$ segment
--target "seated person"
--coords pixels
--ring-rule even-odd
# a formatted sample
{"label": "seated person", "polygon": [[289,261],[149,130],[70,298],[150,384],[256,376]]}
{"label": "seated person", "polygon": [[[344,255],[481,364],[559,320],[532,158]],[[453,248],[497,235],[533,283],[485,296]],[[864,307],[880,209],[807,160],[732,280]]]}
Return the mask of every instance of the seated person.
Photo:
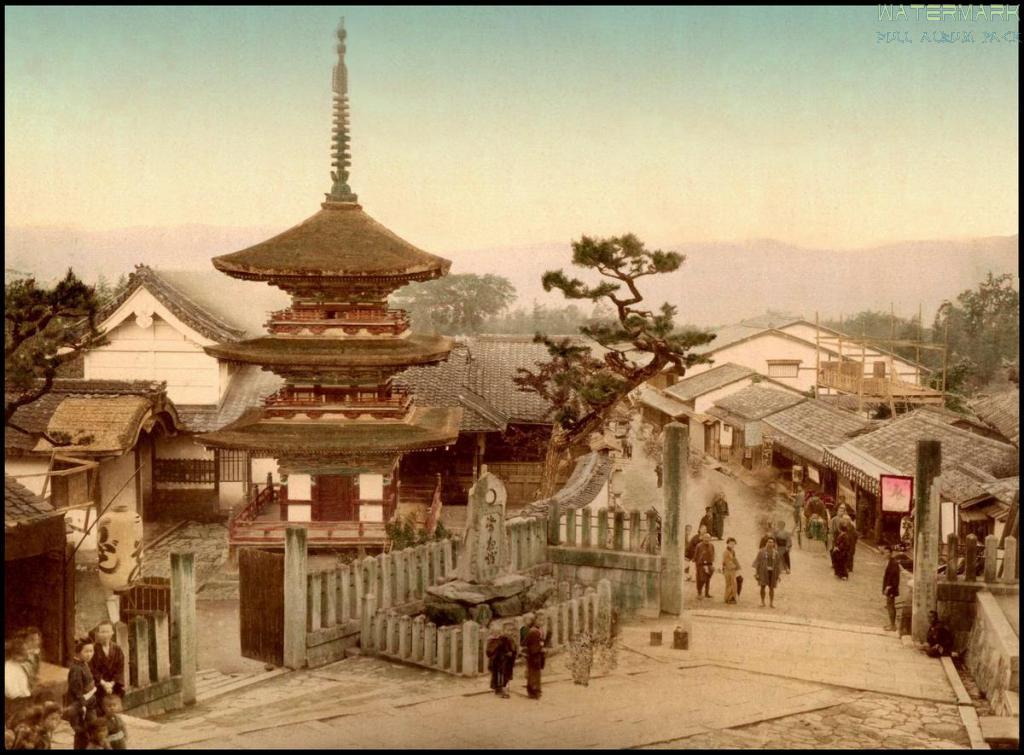
{"label": "seated person", "polygon": [[939,617],[936,611],[929,611],[929,618],[930,623],[925,644],[925,652],[932,657],[950,656],[954,651],[954,638],[953,634],[946,624]]}

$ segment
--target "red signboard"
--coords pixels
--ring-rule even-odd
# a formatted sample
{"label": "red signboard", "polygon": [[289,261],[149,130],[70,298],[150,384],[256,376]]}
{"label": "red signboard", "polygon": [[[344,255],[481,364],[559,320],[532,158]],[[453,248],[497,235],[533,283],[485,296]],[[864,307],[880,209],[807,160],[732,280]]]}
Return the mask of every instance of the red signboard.
{"label": "red signboard", "polygon": [[883,512],[901,513],[905,514],[910,512],[913,506],[914,484],[914,476],[893,475],[881,474],[880,478],[881,506]]}

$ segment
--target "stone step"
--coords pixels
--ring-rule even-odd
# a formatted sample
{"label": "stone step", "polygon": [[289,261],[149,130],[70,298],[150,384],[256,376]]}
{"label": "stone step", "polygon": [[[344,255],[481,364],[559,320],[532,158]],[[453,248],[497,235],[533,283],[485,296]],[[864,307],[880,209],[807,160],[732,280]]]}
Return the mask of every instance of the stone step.
{"label": "stone step", "polygon": [[979,720],[984,739],[991,746],[999,747],[1016,748],[1019,744],[1019,717],[1003,716],[980,716]]}
{"label": "stone step", "polygon": [[288,668],[276,668],[269,671],[263,671],[247,673],[240,673],[229,675],[220,675],[224,677],[213,683],[202,685],[197,683],[197,703],[205,703],[222,696],[269,680],[290,672]]}

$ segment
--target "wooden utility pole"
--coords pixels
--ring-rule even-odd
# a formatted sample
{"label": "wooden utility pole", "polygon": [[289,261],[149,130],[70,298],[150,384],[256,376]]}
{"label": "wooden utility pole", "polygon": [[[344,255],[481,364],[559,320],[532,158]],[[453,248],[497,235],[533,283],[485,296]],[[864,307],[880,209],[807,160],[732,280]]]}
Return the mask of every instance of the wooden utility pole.
{"label": "wooden utility pole", "polygon": [[858,390],[858,414],[863,413],[864,393],[864,386],[866,363],[866,325],[862,323],[861,362],[859,373]]}
{"label": "wooden utility pole", "polygon": [[815,397],[820,398],[820,339],[819,318],[819,314],[816,310],[815,315],[815,344],[816,354],[815,377]]}
{"label": "wooden utility pole", "polygon": [[944,334],[943,359],[942,384],[942,391],[945,397],[947,385],[948,353],[948,335],[949,329],[948,316],[945,321]]}
{"label": "wooden utility pole", "polygon": [[922,332],[922,306],[919,302],[917,337],[917,343],[915,349],[915,367],[916,381],[917,385],[921,385],[920,354],[920,345],[923,337]]}

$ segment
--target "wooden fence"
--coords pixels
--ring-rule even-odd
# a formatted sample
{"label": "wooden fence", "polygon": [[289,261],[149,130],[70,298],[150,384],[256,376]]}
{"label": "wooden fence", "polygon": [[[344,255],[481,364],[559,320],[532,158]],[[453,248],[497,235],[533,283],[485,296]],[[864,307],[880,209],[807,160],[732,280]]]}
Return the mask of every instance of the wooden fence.
{"label": "wooden fence", "polygon": [[[400,615],[396,610],[376,609],[376,595],[365,595],[360,640],[361,650],[455,675],[476,676],[486,673],[486,646],[489,629],[470,620],[456,626],[438,627],[423,616]],[[603,579],[597,589],[589,588],[581,595],[542,609],[545,643],[551,651],[558,652],[584,632],[600,638],[611,638],[612,602],[611,582]],[[524,624],[524,616],[507,619],[514,622],[518,631]]]}
{"label": "wooden fence", "polygon": [[154,462],[153,475],[154,482],[207,484],[212,485],[217,482],[217,465],[215,459],[184,459],[180,458],[162,459],[157,458]]}

